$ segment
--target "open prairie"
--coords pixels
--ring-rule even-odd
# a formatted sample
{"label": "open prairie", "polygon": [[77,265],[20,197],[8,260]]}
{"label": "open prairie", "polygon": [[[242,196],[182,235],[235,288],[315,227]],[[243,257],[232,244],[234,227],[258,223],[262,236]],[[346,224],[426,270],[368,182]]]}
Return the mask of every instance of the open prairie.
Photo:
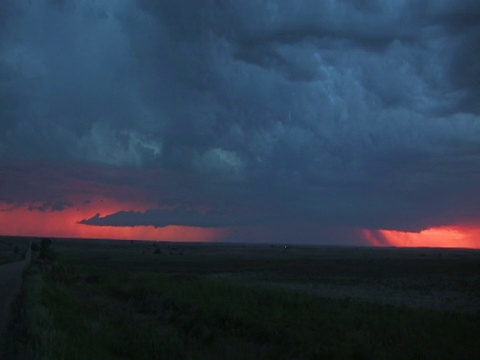
{"label": "open prairie", "polygon": [[23,258],[30,241],[28,238],[18,237],[12,237],[0,236],[0,265],[6,263],[19,260]]}
{"label": "open prairie", "polygon": [[348,359],[477,358],[480,354],[480,251],[452,249],[400,249],[224,244],[197,244],[63,239],[52,241],[53,259],[35,261],[26,275],[23,294],[16,303],[17,323],[13,325],[7,354],[9,358],[81,359],[244,358],[317,358]]}
{"label": "open prairie", "polygon": [[55,248],[69,264],[107,267],[111,269],[127,269],[131,271],[142,271],[189,275],[226,281],[296,290],[327,297],[342,298],[399,305],[430,308],[458,312],[478,312],[480,308],[480,251],[456,249],[429,249],[350,247],[330,247],[226,244],[201,244],[105,241],[63,240],[56,243]]}

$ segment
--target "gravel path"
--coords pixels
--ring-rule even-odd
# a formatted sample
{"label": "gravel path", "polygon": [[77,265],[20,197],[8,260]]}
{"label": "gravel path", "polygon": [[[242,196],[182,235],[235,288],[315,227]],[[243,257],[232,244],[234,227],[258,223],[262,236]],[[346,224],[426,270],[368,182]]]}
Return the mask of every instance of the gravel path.
{"label": "gravel path", "polygon": [[8,263],[0,266],[0,354],[3,347],[3,340],[10,314],[10,306],[19,290],[21,285],[23,272],[30,262],[31,256],[31,251],[29,246],[24,260]]}

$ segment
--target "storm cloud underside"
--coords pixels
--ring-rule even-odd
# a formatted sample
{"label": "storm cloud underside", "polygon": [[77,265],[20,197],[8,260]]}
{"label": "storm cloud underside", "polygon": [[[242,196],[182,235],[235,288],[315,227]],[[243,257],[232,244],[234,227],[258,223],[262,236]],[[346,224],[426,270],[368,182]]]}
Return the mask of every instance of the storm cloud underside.
{"label": "storm cloud underside", "polygon": [[[146,177],[130,184],[155,203],[147,210],[131,209],[79,219],[82,224],[100,226],[157,226],[180,225],[206,227],[278,226],[282,224],[311,224],[328,229],[389,229],[410,231],[461,223],[478,223],[480,218],[480,61],[480,4],[476,1],[258,1],[48,1],[1,1],[0,11],[0,160],[5,164],[18,161],[79,164],[141,173]],[[32,211],[60,211],[75,204],[67,190],[60,195],[38,197]],[[0,197],[14,204],[24,190],[18,187],[0,192]],[[155,181],[161,171],[179,176],[183,180]]]}

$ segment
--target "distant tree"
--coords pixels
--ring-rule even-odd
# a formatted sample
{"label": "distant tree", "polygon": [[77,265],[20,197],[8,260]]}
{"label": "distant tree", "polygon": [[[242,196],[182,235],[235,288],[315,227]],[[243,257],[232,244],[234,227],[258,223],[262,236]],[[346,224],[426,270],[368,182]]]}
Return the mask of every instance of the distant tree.
{"label": "distant tree", "polygon": [[16,246],[15,245],[14,250],[15,255],[17,255],[19,252],[19,248],[20,247]]}
{"label": "distant tree", "polygon": [[34,251],[39,251],[39,246],[37,242],[32,242],[31,245],[31,250]]}

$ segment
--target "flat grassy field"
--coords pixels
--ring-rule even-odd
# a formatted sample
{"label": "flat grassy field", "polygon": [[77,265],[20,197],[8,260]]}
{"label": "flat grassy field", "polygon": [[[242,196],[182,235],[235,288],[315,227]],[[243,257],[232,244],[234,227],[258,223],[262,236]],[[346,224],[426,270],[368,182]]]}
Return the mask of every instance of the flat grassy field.
{"label": "flat grassy field", "polygon": [[26,274],[23,292],[15,304],[16,322],[12,323],[6,359],[331,359],[480,359],[480,252],[464,250],[360,248],[208,244],[182,244],[145,242],[65,240],[53,241],[54,260],[35,260]]}
{"label": "flat grassy field", "polygon": [[0,265],[6,263],[23,259],[27,248],[29,244],[30,240],[25,238],[19,237],[0,237]]}

